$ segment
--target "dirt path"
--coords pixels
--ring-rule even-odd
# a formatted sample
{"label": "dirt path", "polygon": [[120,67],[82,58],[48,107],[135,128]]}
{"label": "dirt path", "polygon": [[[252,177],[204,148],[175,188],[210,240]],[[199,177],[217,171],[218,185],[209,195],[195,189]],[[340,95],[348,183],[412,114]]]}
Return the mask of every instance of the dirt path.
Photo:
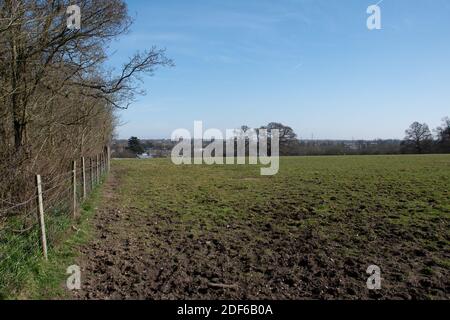
{"label": "dirt path", "polygon": [[114,171],[109,178],[104,187],[102,194],[102,200],[92,221],[94,228],[94,240],[80,249],[81,255],[80,265],[82,270],[82,290],[75,293],[75,297],[81,299],[116,299],[143,298],[147,297],[144,293],[142,286],[146,281],[148,266],[153,262],[146,260],[142,253],[145,245],[145,239],[139,238],[135,232],[127,232],[131,230],[136,230],[147,226],[137,219],[130,220],[130,212],[118,208],[119,180],[120,172]]}

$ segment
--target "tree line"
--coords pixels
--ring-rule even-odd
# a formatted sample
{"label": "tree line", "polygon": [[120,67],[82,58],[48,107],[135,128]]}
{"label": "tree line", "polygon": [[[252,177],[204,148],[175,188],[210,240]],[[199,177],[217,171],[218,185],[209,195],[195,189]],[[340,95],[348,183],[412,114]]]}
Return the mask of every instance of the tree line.
{"label": "tree line", "polygon": [[425,123],[414,122],[405,132],[406,135],[401,144],[401,153],[416,153],[420,154],[427,153],[450,153],[450,118],[447,117],[442,120],[442,125],[434,130],[435,135],[433,135],[428,125]]}
{"label": "tree line", "polygon": [[154,47],[144,52],[137,52],[119,68],[108,69],[105,63],[109,57],[108,48],[111,41],[128,32],[132,23],[126,4],[123,0],[78,0],[77,4],[81,10],[81,30],[74,30],[67,27],[67,9],[73,2],[69,0],[2,0],[0,4],[0,147],[0,198],[10,203],[18,202],[32,193],[34,189],[32,176],[38,173],[44,176],[55,176],[70,169],[70,161],[100,153],[102,149],[111,142],[116,121],[115,110],[127,108],[142,91],[137,84],[140,76],[153,73],[158,66],[170,66],[173,62],[166,57],[164,51]]}
{"label": "tree line", "polygon": [[[401,140],[390,139],[384,140],[379,139],[375,140],[304,140],[298,139],[297,135],[291,127],[280,123],[273,122],[259,128],[253,129],[257,134],[260,129],[265,129],[269,130],[278,129],[280,133],[280,155],[285,156],[328,155],[370,155],[393,154],[413,154],[436,153],[450,153],[450,118],[443,118],[442,125],[435,129],[433,135],[428,125],[415,122],[405,131],[405,138]],[[169,140],[141,140],[136,137],[131,137],[126,143],[117,141],[115,142],[116,150],[114,156],[119,157],[134,157],[145,152],[153,151],[157,157],[159,155],[169,156],[171,150],[177,143]],[[245,135],[251,128],[244,124],[240,129],[236,130],[236,136]],[[125,146],[121,150],[117,151],[119,145]],[[209,143],[206,140],[205,146]]]}

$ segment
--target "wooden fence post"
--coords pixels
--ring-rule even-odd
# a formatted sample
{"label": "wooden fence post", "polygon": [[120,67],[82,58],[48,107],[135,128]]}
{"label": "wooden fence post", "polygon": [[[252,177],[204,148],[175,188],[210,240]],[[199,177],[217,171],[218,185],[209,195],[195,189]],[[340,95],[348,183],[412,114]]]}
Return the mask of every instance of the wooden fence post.
{"label": "wooden fence post", "polygon": [[107,170],[109,174],[111,167],[111,155],[110,146],[107,146]]}
{"label": "wooden fence post", "polygon": [[103,149],[104,161],[104,165],[105,175],[107,172],[107,158],[106,145]]}
{"label": "wooden fence post", "polygon": [[46,233],[43,204],[42,189],[41,176],[37,174],[36,178],[37,194],[37,210],[39,223],[41,231],[41,241],[43,253],[45,260],[48,260],[47,244]]}
{"label": "wooden fence post", "polygon": [[73,215],[74,219],[76,217],[77,207],[77,198],[76,181],[76,161],[73,161],[73,169],[72,173],[73,177],[72,181],[73,185]]}
{"label": "wooden fence post", "polygon": [[105,148],[104,148],[102,153],[103,155],[103,166],[104,172],[106,175],[107,170],[106,161],[106,155]]}
{"label": "wooden fence post", "polygon": [[104,152],[100,153],[100,168],[101,176],[103,176],[104,172],[103,160],[104,156],[103,158],[103,153]]}
{"label": "wooden fence post", "polygon": [[91,193],[94,189],[94,171],[93,160],[94,159],[90,158],[90,173],[91,189]]}
{"label": "wooden fence post", "polygon": [[96,160],[96,172],[97,184],[101,183],[100,182],[99,167],[99,156],[97,153]]}
{"label": "wooden fence post", "polygon": [[83,156],[82,159],[82,180],[83,192],[82,197],[83,195],[83,200],[86,200],[87,195],[86,182],[85,158]]}

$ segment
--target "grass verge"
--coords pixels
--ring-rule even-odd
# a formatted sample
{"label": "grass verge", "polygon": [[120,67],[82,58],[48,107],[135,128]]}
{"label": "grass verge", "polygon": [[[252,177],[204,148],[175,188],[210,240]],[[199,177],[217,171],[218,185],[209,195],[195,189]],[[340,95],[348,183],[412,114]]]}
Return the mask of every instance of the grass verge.
{"label": "grass verge", "polygon": [[100,197],[100,185],[91,194],[88,200],[81,205],[79,218],[75,221],[67,214],[67,210],[56,210],[46,215],[46,222],[48,246],[48,262],[42,258],[38,226],[34,226],[31,230],[21,234],[12,230],[20,229],[21,220],[17,219],[8,220],[8,228],[0,233],[0,300],[29,299],[33,300],[56,299],[63,299],[68,297],[65,285],[67,267],[73,265],[77,256],[77,247],[87,242],[91,234],[90,221]]}

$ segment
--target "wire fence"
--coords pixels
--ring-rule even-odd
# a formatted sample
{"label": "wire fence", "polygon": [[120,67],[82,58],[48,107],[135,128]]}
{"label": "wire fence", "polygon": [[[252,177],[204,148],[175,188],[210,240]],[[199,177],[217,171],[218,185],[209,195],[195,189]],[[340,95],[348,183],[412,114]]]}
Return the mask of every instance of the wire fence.
{"label": "wire fence", "polygon": [[48,260],[48,248],[52,248],[57,245],[65,233],[79,216],[80,208],[90,195],[103,180],[110,170],[110,148],[105,148],[104,152],[93,157],[86,157],[72,163],[72,170],[57,175],[41,176],[37,174],[35,184],[36,190],[34,195],[19,203],[14,203],[5,199],[0,199],[0,299],[6,297],[5,292],[14,294],[14,289],[18,287],[19,283],[24,281],[30,268],[34,266],[43,259]]}

